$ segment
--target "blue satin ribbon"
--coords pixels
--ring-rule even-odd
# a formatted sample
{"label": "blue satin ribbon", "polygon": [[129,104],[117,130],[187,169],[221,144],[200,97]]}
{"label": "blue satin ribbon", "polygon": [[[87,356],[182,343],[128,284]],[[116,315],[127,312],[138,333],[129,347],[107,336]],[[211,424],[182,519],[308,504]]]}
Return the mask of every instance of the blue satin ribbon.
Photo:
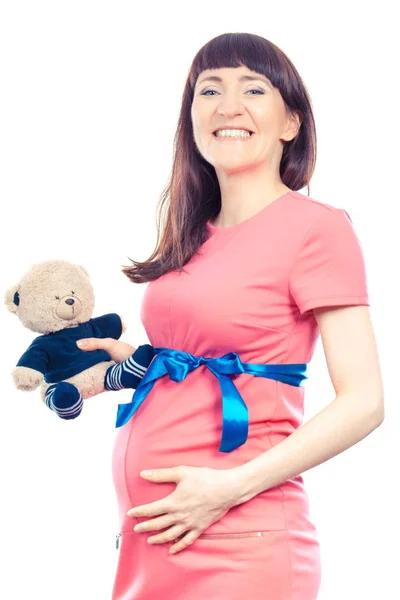
{"label": "blue satin ribbon", "polygon": [[188,374],[199,366],[204,364],[218,378],[222,394],[222,413],[223,417],[222,436],[219,452],[230,452],[246,442],[248,435],[248,408],[229,375],[246,373],[280,381],[295,386],[302,386],[303,380],[308,378],[307,371],[308,363],[274,364],[243,363],[240,358],[234,351],[217,358],[197,357],[189,353],[165,348],[154,348],[155,355],[146,372],[135,391],[130,403],[118,405],[116,428],[126,424],[145,399],[153,387],[157,379],[168,373],[171,379],[176,382],[182,381]]}

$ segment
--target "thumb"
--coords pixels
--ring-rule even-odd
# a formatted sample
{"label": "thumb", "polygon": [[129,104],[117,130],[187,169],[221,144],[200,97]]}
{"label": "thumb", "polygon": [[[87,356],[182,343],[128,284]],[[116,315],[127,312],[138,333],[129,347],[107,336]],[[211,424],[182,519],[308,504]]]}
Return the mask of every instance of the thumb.
{"label": "thumb", "polygon": [[92,350],[100,348],[100,346],[103,347],[103,344],[99,343],[104,341],[96,338],[85,338],[83,339],[77,340],[76,343],[79,348],[83,350]]}

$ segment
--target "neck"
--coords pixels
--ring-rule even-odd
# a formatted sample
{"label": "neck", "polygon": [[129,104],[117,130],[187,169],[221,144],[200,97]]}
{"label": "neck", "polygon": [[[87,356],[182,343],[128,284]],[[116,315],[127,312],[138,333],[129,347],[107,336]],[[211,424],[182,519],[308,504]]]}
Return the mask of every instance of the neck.
{"label": "neck", "polygon": [[252,216],[279,197],[292,190],[282,183],[281,178],[275,179],[271,179],[265,170],[258,169],[230,172],[217,172],[221,193],[221,209],[213,224],[219,227],[229,227],[235,225]]}

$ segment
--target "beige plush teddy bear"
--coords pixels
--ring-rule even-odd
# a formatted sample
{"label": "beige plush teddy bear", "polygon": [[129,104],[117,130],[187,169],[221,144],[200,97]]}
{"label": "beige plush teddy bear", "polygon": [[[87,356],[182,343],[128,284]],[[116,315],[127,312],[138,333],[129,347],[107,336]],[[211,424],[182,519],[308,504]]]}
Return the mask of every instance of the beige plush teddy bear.
{"label": "beige plush teddy bear", "polygon": [[[131,358],[117,366],[106,351],[101,349],[86,352],[77,347],[77,340],[90,337],[119,339],[126,330],[120,315],[112,313],[91,319],[95,301],[94,292],[85,267],[62,260],[50,260],[32,266],[18,283],[5,293],[5,302],[8,309],[17,315],[25,327],[42,335],[35,338],[19,360],[12,374],[16,386],[19,390],[32,391],[40,385],[41,400],[63,419],[73,419],[79,415],[83,406],[83,400],[107,390],[137,387],[155,354],[151,345],[139,346]],[[121,375],[125,375],[124,385],[117,385],[121,380]]]}

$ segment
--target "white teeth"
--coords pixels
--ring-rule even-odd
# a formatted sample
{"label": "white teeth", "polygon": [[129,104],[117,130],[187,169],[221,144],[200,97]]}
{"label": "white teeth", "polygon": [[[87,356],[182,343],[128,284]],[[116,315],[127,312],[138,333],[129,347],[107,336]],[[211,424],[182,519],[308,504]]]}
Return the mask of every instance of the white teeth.
{"label": "white teeth", "polygon": [[215,133],[216,137],[250,137],[250,132],[243,130],[231,130],[227,129],[229,130],[220,130]]}

